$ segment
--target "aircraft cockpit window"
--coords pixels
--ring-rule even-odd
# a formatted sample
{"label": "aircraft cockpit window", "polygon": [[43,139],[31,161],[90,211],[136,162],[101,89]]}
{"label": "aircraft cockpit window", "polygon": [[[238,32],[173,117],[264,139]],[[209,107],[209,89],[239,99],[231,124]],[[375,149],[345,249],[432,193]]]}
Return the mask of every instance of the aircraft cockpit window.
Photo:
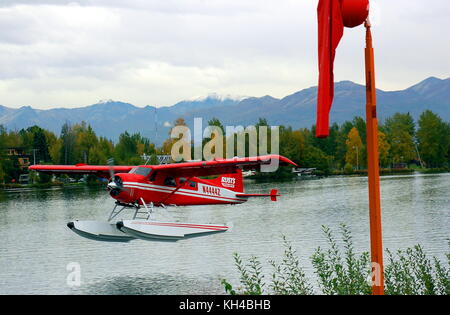
{"label": "aircraft cockpit window", "polygon": [[154,182],[156,179],[157,171],[156,171],[154,172],[153,172],[149,179],[150,182]]}
{"label": "aircraft cockpit window", "polygon": [[189,184],[190,187],[195,188],[196,188],[197,184],[196,186],[196,182],[192,181],[190,181]]}
{"label": "aircraft cockpit window", "polygon": [[148,176],[152,170],[151,168],[143,167],[138,167],[134,170],[134,174],[145,176]]}
{"label": "aircraft cockpit window", "polygon": [[167,176],[164,181],[164,185],[169,186],[176,186],[176,183],[174,178],[169,176]]}

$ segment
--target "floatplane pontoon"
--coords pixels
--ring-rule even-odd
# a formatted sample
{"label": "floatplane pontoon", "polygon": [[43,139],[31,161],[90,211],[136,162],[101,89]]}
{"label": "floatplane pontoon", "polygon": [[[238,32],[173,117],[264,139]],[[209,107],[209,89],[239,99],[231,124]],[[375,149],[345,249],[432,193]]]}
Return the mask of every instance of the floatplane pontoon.
{"label": "floatplane pontoon", "polygon": [[[227,231],[230,225],[181,223],[172,221],[159,221],[153,218],[153,204],[141,206],[137,205],[131,206],[117,202],[107,221],[81,221],[77,220],[69,222],[67,225],[72,231],[83,237],[94,240],[112,242],[128,242],[132,240],[138,239],[154,241],[177,241],[183,239],[199,236],[203,236]],[[126,209],[134,209],[133,219],[127,220],[113,220]],[[139,215],[145,215],[139,219]],[[121,209],[117,210],[118,206]]]}

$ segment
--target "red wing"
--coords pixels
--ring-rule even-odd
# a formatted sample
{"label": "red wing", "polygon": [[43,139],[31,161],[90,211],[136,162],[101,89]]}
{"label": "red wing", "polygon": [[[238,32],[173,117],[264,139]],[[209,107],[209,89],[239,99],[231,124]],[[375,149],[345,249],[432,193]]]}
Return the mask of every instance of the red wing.
{"label": "red wing", "polygon": [[30,170],[35,170],[41,172],[67,174],[92,174],[101,177],[110,178],[110,168],[115,173],[128,173],[135,166],[101,166],[81,164],[76,165],[34,165],[29,167]]}
{"label": "red wing", "polygon": [[298,165],[285,157],[278,155],[265,155],[265,156],[225,159],[218,159],[211,161],[188,162],[184,163],[179,163],[151,166],[156,170],[175,176],[182,176],[186,177],[199,176],[206,176],[224,174],[231,174],[236,172],[236,168],[241,168],[244,170],[256,169],[262,165],[270,164],[273,159],[278,160],[280,166],[292,165],[296,166]]}

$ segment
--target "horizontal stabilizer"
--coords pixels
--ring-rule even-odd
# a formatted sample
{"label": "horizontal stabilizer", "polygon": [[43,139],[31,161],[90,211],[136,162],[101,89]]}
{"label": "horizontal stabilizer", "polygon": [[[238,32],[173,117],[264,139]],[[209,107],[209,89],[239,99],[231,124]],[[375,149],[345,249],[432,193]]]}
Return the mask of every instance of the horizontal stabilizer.
{"label": "horizontal stabilizer", "polygon": [[281,196],[276,189],[272,189],[270,193],[268,194],[238,194],[235,196],[240,197],[244,197],[248,198],[251,197],[270,197],[272,201],[277,201],[277,196]]}

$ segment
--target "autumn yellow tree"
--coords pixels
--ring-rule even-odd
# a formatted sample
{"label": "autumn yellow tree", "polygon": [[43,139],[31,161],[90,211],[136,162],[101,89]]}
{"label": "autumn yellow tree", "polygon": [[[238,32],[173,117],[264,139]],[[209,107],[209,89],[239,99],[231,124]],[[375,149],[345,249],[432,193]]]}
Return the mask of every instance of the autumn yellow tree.
{"label": "autumn yellow tree", "polygon": [[353,127],[348,134],[346,142],[346,147],[347,149],[345,158],[346,162],[358,168],[361,162],[361,153],[363,148],[363,144],[360,136],[358,130],[354,127]]}
{"label": "autumn yellow tree", "polygon": [[49,146],[49,153],[53,163],[56,164],[58,164],[61,160],[61,153],[63,142],[60,138],[59,138],[54,141],[51,142]]}
{"label": "autumn yellow tree", "polygon": [[379,162],[381,166],[385,166],[385,165],[389,164],[389,155],[390,145],[386,138],[386,136],[383,132],[379,131],[378,134],[378,142],[379,158]]}

